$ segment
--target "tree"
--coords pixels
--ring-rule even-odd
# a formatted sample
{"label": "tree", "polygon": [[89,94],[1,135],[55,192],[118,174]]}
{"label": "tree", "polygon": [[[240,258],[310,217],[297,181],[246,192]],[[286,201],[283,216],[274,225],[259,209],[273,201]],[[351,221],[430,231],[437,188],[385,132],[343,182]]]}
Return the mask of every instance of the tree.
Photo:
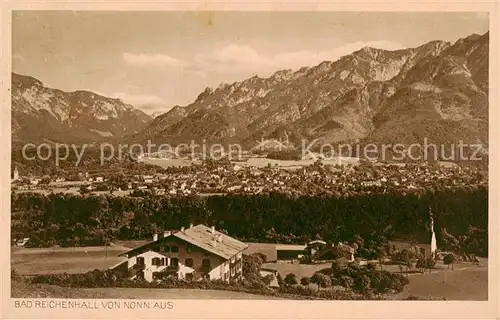
{"label": "tree", "polygon": [[347,289],[353,288],[352,287],[354,283],[354,279],[352,277],[348,276],[342,276],[340,279],[341,284]]}
{"label": "tree", "polygon": [[242,269],[243,277],[248,280],[250,281],[259,282],[261,281],[261,277],[260,273],[261,265],[262,264],[258,256],[250,255],[243,255],[243,264]]}
{"label": "tree", "polygon": [[31,183],[29,179],[24,177],[25,178],[21,178],[18,180],[21,185],[30,185]]}
{"label": "tree", "polygon": [[455,255],[452,253],[448,253],[443,259],[443,263],[447,265],[449,270],[451,264],[452,271],[454,269]]}
{"label": "tree", "polygon": [[401,273],[403,272],[403,268],[406,268],[407,275],[409,270],[412,266],[412,264],[416,263],[421,257],[421,254],[419,253],[417,248],[413,247],[412,248],[404,249],[400,251],[395,252],[391,257],[391,260],[395,263],[399,265]]}
{"label": "tree", "polygon": [[342,272],[342,271],[346,269],[348,265],[348,260],[345,258],[339,258],[332,262],[332,272],[333,274]]}
{"label": "tree", "polygon": [[44,185],[48,185],[51,181],[50,177],[46,176],[45,176],[40,180],[39,184]]}
{"label": "tree", "polygon": [[455,252],[459,252],[460,250],[460,241],[451,234],[448,232],[446,228],[443,228],[441,237],[442,247],[445,250],[449,250]]}
{"label": "tree", "polygon": [[369,262],[367,266],[367,267],[370,271],[374,271],[378,268],[377,267],[376,263],[372,262]]}
{"label": "tree", "polygon": [[386,258],[387,256],[387,254],[385,250],[381,250],[379,255],[378,258],[380,269],[383,270],[383,266]]}
{"label": "tree", "polygon": [[279,272],[276,278],[277,278],[278,285],[281,286],[285,283],[284,282],[280,273]]}
{"label": "tree", "polygon": [[285,276],[284,283],[288,285],[294,285],[298,283],[297,280],[296,275],[292,273],[290,273]]}
{"label": "tree", "polygon": [[309,277],[302,277],[300,281],[301,285],[306,286],[310,284],[311,282]]}
{"label": "tree", "polygon": [[370,288],[370,283],[371,283],[370,279],[367,275],[363,275],[360,277],[356,278],[354,285],[354,289],[359,292],[364,293],[366,293]]}
{"label": "tree", "polygon": [[262,278],[262,282],[268,286],[269,286],[274,279],[275,278],[273,274],[269,274],[263,277]]}
{"label": "tree", "polygon": [[331,278],[328,276],[322,273],[317,272],[311,277],[310,281],[315,284],[322,288],[326,288],[332,286]]}
{"label": "tree", "polygon": [[435,259],[431,257],[430,257],[425,260],[425,268],[429,270],[429,273],[431,273],[431,270],[435,267],[436,263]]}
{"label": "tree", "polygon": [[90,193],[89,189],[88,191],[88,186],[84,185],[81,185],[79,191],[80,194],[82,195]]}
{"label": "tree", "polygon": [[420,273],[423,273],[424,269],[426,265],[426,263],[425,259],[421,258],[417,260],[416,264],[416,268],[418,268]]}

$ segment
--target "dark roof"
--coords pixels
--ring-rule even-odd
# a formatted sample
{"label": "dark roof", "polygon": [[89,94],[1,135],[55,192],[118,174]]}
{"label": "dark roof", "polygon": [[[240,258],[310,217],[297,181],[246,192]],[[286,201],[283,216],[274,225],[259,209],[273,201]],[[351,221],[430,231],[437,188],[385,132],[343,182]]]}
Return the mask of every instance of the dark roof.
{"label": "dark roof", "polygon": [[[139,247],[133,249],[120,255],[128,255],[141,252],[144,249],[162,241],[167,238],[177,238],[189,243],[213,254],[223,258],[228,259],[247,248],[247,244],[220,232],[204,225],[200,224],[193,227],[180,231],[175,232],[166,237],[158,239],[157,241],[152,241]],[[218,237],[219,241],[216,240]]]}

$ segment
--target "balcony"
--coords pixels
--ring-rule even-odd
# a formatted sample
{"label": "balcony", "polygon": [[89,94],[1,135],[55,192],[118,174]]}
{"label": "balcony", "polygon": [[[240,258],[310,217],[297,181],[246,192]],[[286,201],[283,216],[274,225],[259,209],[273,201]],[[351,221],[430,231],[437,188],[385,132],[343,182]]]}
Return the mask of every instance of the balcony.
{"label": "balcony", "polygon": [[133,269],[137,271],[141,271],[146,269],[146,265],[144,264],[135,264],[133,267]]}
{"label": "balcony", "polygon": [[161,271],[163,272],[170,273],[174,273],[179,271],[180,268],[179,265],[174,265],[176,266],[171,265],[169,266],[168,266]]}

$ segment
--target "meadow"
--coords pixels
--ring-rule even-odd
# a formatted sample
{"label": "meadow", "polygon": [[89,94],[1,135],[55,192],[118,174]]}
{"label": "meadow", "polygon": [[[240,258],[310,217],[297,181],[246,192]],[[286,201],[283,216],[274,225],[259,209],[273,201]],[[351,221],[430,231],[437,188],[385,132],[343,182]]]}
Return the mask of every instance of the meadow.
{"label": "meadow", "polygon": [[83,273],[97,269],[107,269],[126,259],[118,255],[130,249],[123,246],[111,246],[107,248],[103,247],[81,247],[61,248],[57,247],[51,248],[25,248],[13,247],[11,250],[11,266],[19,275],[29,275],[67,273]]}
{"label": "meadow", "polygon": [[51,285],[41,284],[31,284],[21,281],[12,281],[11,297],[16,298],[65,298],[80,299],[84,298],[99,299],[192,299],[196,300],[198,299],[207,300],[211,299],[230,300],[276,300],[285,299],[280,297],[259,295],[242,292],[214,290],[188,289],[158,289],[136,288],[68,288]]}
{"label": "meadow", "polygon": [[[107,248],[103,247],[41,248],[28,248],[12,247],[11,252],[11,266],[18,274],[26,276],[40,274],[75,273],[83,273],[96,269],[107,269],[126,259],[117,255],[145,242],[139,241],[124,241]],[[410,282],[402,292],[387,297],[393,300],[403,300],[410,296],[415,296],[423,300],[488,300],[488,264],[487,260],[483,260],[481,265],[470,263],[456,263],[453,271],[440,262],[432,272],[421,274],[414,271],[408,275]],[[71,289],[45,285],[29,285],[25,283],[13,283],[12,290],[13,296],[24,297],[49,297],[83,298],[87,297],[100,298],[165,298],[188,299],[267,299],[272,298],[242,292],[190,289],[156,289],[134,288],[87,288]],[[284,277],[289,273],[294,273],[298,279],[311,276],[317,271],[331,267],[330,263],[309,265],[279,261],[273,262],[276,258],[275,249],[276,244],[256,243],[251,243],[245,253],[249,254],[259,252],[265,254],[270,262],[263,263],[262,268],[277,270]],[[400,269],[395,265],[384,265],[384,269],[397,273]]]}

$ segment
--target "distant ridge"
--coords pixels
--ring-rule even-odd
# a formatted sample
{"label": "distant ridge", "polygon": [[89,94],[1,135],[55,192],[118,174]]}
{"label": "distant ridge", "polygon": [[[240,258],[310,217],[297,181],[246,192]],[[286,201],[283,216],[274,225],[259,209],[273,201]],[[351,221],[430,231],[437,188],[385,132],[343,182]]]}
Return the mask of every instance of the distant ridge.
{"label": "distant ridge", "polygon": [[144,128],[150,119],[148,115],[121,100],[107,97],[88,91],[78,90],[80,91],[67,92],[46,87],[41,81],[32,77],[13,73],[12,78],[12,138],[14,143],[31,142],[91,143],[102,140],[115,139],[134,133]]}
{"label": "distant ridge", "polygon": [[183,143],[192,139],[212,141],[240,141],[250,146],[263,137],[270,138],[281,138],[286,130],[289,134],[290,141],[297,143],[302,139],[312,140],[318,138],[326,142],[345,142],[356,140],[382,142],[396,141],[412,143],[425,137],[438,142],[475,141],[488,146],[488,61],[489,33],[482,35],[473,35],[459,40],[454,44],[437,40],[413,48],[390,51],[368,47],[363,48],[333,62],[325,61],[314,67],[304,67],[296,71],[288,70],[278,70],[268,78],[253,77],[231,84],[222,84],[216,89],[206,88],[194,102],[184,107],[176,106],[168,112],[156,117],[147,128],[129,138],[135,142],[144,142],[150,139],[158,143]]}

